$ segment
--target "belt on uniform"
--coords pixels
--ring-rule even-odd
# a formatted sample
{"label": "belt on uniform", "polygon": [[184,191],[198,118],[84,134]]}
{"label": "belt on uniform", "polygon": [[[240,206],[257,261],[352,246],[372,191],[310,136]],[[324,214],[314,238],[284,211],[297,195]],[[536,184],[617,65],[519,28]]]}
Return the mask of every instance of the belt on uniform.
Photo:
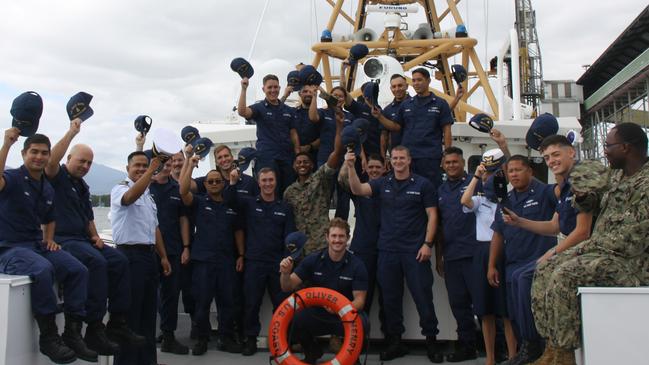
{"label": "belt on uniform", "polygon": [[135,250],[142,251],[153,252],[155,248],[155,245],[151,244],[118,244],[117,247],[118,249],[129,250]]}

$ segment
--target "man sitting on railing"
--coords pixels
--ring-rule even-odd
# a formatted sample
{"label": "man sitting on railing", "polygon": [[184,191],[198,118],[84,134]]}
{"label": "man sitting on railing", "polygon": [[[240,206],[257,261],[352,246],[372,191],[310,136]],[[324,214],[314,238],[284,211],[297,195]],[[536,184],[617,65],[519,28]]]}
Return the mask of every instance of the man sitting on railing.
{"label": "man sitting on railing", "polygon": [[[608,175],[602,166],[591,165],[588,178],[572,181],[580,211],[588,211],[599,208],[600,212],[591,238],[551,258],[545,263],[538,266],[536,280],[543,278],[544,282],[534,284],[534,289],[542,289],[545,293],[533,293],[533,298],[543,298],[533,302],[534,317],[540,334],[548,339],[545,354],[535,364],[575,364],[574,349],[581,346],[579,303],[576,288],[586,286],[621,286],[628,287],[649,285],[649,186],[649,166],[647,155],[647,135],[641,127],[632,123],[622,123],[613,128],[608,134],[604,146],[604,152],[613,170]],[[582,174],[579,170],[582,166],[577,166],[571,175]],[[597,199],[602,191],[601,203],[597,206]]]}

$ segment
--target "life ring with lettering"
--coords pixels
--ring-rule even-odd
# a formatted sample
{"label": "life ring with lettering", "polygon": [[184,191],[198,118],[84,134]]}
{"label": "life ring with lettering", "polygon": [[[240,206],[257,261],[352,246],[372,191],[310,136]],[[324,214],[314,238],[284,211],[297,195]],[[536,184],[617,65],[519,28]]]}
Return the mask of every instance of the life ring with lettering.
{"label": "life ring with lettering", "polygon": [[308,307],[323,307],[329,309],[340,317],[344,330],[344,340],[340,350],[333,359],[319,364],[334,365],[353,365],[361,353],[363,345],[363,327],[360,314],[354,309],[350,300],[341,294],[331,289],[319,287],[312,287],[298,290],[282,302],[273,315],[269,328],[269,349],[272,358],[277,365],[301,365],[306,364],[291,352],[288,339],[289,326],[296,312]]}

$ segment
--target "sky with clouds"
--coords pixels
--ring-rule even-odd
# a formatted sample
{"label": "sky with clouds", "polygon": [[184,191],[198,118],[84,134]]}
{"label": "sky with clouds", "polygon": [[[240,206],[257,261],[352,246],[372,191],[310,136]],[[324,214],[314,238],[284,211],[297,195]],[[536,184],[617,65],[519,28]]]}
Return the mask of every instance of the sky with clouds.
{"label": "sky with clouds", "polygon": [[[13,98],[24,91],[33,90],[41,94],[45,103],[39,130],[57,141],[69,126],[65,105],[70,96],[79,91],[85,91],[95,96],[91,103],[96,115],[85,123],[74,142],[90,144],[95,151],[95,161],[119,169],[124,169],[126,156],[134,147],[133,119],[144,113],[153,117],[154,125],[179,130],[190,122],[223,120],[236,101],[238,77],[229,70],[229,61],[236,56],[248,56],[265,0],[187,0],[179,2],[109,0],[80,0],[54,1],[24,0],[0,2],[0,13],[4,16],[0,26],[0,105],[6,112],[6,127],[10,126],[11,117],[9,111]],[[634,0],[603,1],[599,0],[535,0],[534,4],[545,79],[578,79],[583,72],[582,65],[592,63],[646,6],[646,1]],[[310,48],[327,22],[331,7],[323,0],[270,0],[252,56],[253,64],[274,58],[285,59],[292,64],[311,61],[313,55]],[[514,0],[464,0],[458,5],[471,36],[479,40],[477,51],[484,64],[497,53],[514,21]],[[7,165],[17,166],[22,163],[18,147],[13,147]],[[423,14],[414,14],[407,19],[413,30],[423,19]],[[368,26],[379,29],[381,17],[373,14],[368,20]],[[343,9],[352,15],[357,1],[346,0]],[[333,33],[349,34],[350,26],[340,26]],[[440,8],[446,1],[437,1]]]}

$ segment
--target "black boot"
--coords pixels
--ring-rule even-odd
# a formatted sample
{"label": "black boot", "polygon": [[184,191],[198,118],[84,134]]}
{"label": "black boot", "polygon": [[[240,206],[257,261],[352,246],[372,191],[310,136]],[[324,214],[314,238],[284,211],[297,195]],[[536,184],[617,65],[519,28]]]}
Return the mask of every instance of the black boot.
{"label": "black boot", "polygon": [[137,334],[130,329],[127,324],[126,315],[123,314],[111,313],[110,318],[106,326],[106,334],[110,340],[115,342],[122,346],[131,346],[140,347],[145,345],[147,341],[145,337]]}
{"label": "black boot", "polygon": [[98,362],[98,353],[88,348],[81,336],[82,322],[80,318],[65,312],[65,327],[61,337],[66,344],[73,350],[78,358],[90,362]]}
{"label": "black boot", "polygon": [[174,354],[185,355],[189,353],[189,348],[176,340],[173,332],[169,331],[163,331],[163,336],[160,351]]}
{"label": "black boot", "polygon": [[198,341],[193,347],[192,350],[192,355],[197,356],[204,355],[207,351],[207,344],[210,338],[206,337],[199,336]]}
{"label": "black boot", "polygon": [[232,353],[242,353],[242,345],[235,340],[231,335],[224,335],[219,337],[219,341],[217,343],[217,349],[221,351]]}
{"label": "black boot", "polygon": [[66,364],[71,363],[77,360],[75,352],[65,344],[59,335],[57,326],[55,320],[55,314],[51,314],[49,315],[41,315],[35,316],[40,331],[39,342],[39,348],[40,352],[49,358],[53,363],[60,364]]}
{"label": "black boot", "polygon": [[100,355],[109,356],[117,354],[119,351],[119,346],[117,343],[110,341],[106,335],[104,324],[100,321],[94,321],[87,324],[84,340],[89,349],[96,351]]}
{"label": "black boot", "polygon": [[470,343],[458,341],[455,344],[453,352],[446,355],[446,362],[460,362],[468,360],[477,359],[477,353],[476,348],[474,343]]}
{"label": "black boot", "polygon": [[250,356],[254,355],[257,351],[257,340],[256,336],[247,336],[246,341],[244,344],[241,352],[243,356]]}
{"label": "black boot", "polygon": [[430,361],[434,363],[444,363],[444,358],[443,353],[440,345],[437,341],[435,336],[426,336],[426,345],[427,355]]}
{"label": "black boot", "polygon": [[529,364],[540,358],[545,348],[543,341],[524,341],[522,346],[517,355],[511,360],[506,364],[514,365],[518,365]]}
{"label": "black boot", "polygon": [[408,353],[408,349],[403,345],[401,343],[401,339],[400,335],[386,335],[386,349],[380,352],[380,360],[385,361],[391,360],[397,358],[404,356]]}

